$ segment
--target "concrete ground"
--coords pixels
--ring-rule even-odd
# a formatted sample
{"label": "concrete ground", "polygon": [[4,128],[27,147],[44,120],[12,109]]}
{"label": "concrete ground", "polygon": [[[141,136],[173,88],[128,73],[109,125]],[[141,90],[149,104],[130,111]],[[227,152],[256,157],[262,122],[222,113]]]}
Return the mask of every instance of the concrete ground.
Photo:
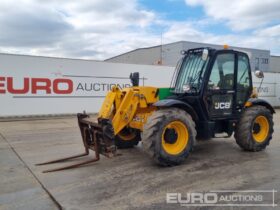
{"label": "concrete ground", "polygon": [[[280,169],[280,110],[274,117],[275,125],[273,139],[265,151],[254,153],[241,150],[233,138],[221,139],[215,139],[208,141],[201,141],[197,143],[195,150],[182,165],[169,168],[163,168],[156,165],[143,152],[140,145],[133,149],[120,151],[123,155],[110,159],[102,157],[101,161],[84,167],[63,171],[43,174],[41,170],[68,164],[66,163],[43,166],[35,166],[36,163],[78,153],[83,151],[81,139],[75,118],[6,122],[0,122],[0,209],[106,209],[189,209],[176,204],[166,204],[166,192],[176,192],[184,194],[188,192],[203,192],[213,190],[279,190],[275,195],[275,201],[278,205],[275,209],[279,209]],[[241,209],[241,207],[188,207],[192,209]],[[250,209],[270,209],[273,207],[250,207]],[[80,159],[68,162],[69,163],[78,162]],[[82,160],[91,158],[87,157]]]}

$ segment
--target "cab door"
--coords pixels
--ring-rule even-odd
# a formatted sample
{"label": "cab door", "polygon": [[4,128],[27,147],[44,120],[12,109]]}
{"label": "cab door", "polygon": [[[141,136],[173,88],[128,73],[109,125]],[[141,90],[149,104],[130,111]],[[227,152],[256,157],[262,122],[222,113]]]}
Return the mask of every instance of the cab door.
{"label": "cab door", "polygon": [[238,53],[237,58],[237,71],[236,90],[236,111],[240,113],[242,110],[252,91],[252,84],[251,71],[249,61],[249,59],[247,55],[243,53]]}
{"label": "cab door", "polygon": [[211,69],[208,82],[206,93],[206,105],[208,108],[209,118],[227,118],[234,114],[233,106],[234,108],[235,92],[234,90],[235,86],[235,79],[236,57],[234,51],[222,51],[216,55],[216,57]]}

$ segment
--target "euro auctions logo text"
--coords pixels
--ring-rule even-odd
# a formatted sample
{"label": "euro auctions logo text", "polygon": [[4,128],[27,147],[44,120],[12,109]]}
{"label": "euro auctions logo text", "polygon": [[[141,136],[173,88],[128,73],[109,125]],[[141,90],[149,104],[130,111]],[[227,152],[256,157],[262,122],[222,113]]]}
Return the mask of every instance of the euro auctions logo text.
{"label": "euro auctions logo text", "polygon": [[166,193],[166,204],[178,204],[181,206],[242,206],[253,207],[251,206],[272,207],[276,207],[277,205],[275,202],[275,196],[277,192],[276,190],[211,190],[213,191],[206,192],[180,193]]}
{"label": "euro auctions logo text", "polygon": [[[31,95],[42,94],[51,95],[55,94],[62,95],[70,95],[74,93],[81,94],[90,94],[94,92],[104,92],[103,94],[111,90],[113,86],[117,86],[121,89],[126,88],[131,86],[129,83],[125,82],[116,83],[116,78],[105,77],[97,78],[76,78],[72,79],[68,78],[44,78],[42,77],[38,78],[28,77],[20,78],[8,77],[4,77],[0,76],[0,94],[26,95]],[[130,79],[126,77],[125,80],[129,80]],[[122,82],[125,79],[121,78]],[[109,81],[115,81],[112,83]]]}
{"label": "euro auctions logo text", "polygon": [[40,91],[42,91],[47,94],[70,94],[73,92],[74,86],[73,82],[71,79],[61,78],[54,79],[52,80],[48,78],[29,78],[27,77],[23,78],[23,83],[20,88],[15,86],[15,79],[12,77],[0,77],[0,94],[4,94],[8,93],[13,94],[36,94]]}

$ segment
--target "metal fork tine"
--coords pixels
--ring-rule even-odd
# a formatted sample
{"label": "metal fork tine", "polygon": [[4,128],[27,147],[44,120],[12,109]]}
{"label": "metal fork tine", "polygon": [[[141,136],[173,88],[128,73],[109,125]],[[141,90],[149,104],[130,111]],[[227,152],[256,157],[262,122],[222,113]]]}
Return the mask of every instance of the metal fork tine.
{"label": "metal fork tine", "polygon": [[47,170],[44,170],[43,173],[45,173],[59,171],[73,168],[99,161],[100,157],[100,153],[108,157],[109,157],[114,154],[113,153],[115,148],[111,149],[110,145],[108,145],[104,144],[106,143],[100,144],[100,139],[104,140],[103,139],[103,127],[97,123],[89,121],[83,120],[88,117],[88,115],[82,114],[78,114],[78,121],[83,143],[85,149],[84,153],[68,157],[58,159],[45,162],[36,164],[37,166],[51,164],[66,161],[72,159],[81,157],[89,155],[89,150],[93,150],[95,152],[95,156],[93,159],[66,166],[64,166]]}
{"label": "metal fork tine", "polygon": [[94,162],[98,161],[99,159],[100,158],[97,158],[87,161],[71,165],[67,166],[61,167],[56,168],[43,171],[43,173],[53,172],[63,170],[69,169],[84,165]]}
{"label": "metal fork tine", "polygon": [[[70,165],[62,167],[60,167],[43,171],[43,173],[53,172],[63,170],[74,168],[79,166],[84,165],[98,161],[99,161],[100,157],[99,151],[98,149],[98,145],[96,139],[96,132],[93,132],[93,139],[95,143],[94,145],[95,157],[96,158],[86,161],[75,164]],[[88,155],[89,153],[89,148],[85,143],[85,139],[83,138],[84,143],[85,147],[85,153],[80,155],[77,155],[65,158],[60,159],[47,162],[39,164],[42,165],[52,163],[54,163],[64,161],[70,159],[79,157]]]}
{"label": "metal fork tine", "polygon": [[61,162],[72,159],[80,157],[86,156],[90,153],[86,152],[81,154],[76,155],[63,158],[54,160],[41,163],[35,164],[38,166],[43,165],[56,163]]}

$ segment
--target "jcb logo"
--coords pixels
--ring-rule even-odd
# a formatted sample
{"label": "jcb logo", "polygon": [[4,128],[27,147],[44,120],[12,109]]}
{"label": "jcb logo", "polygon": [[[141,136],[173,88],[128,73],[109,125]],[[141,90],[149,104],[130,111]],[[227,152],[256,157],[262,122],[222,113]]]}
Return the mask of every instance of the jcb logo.
{"label": "jcb logo", "polygon": [[231,103],[229,102],[218,102],[216,103],[215,104],[215,109],[229,109],[231,105]]}

